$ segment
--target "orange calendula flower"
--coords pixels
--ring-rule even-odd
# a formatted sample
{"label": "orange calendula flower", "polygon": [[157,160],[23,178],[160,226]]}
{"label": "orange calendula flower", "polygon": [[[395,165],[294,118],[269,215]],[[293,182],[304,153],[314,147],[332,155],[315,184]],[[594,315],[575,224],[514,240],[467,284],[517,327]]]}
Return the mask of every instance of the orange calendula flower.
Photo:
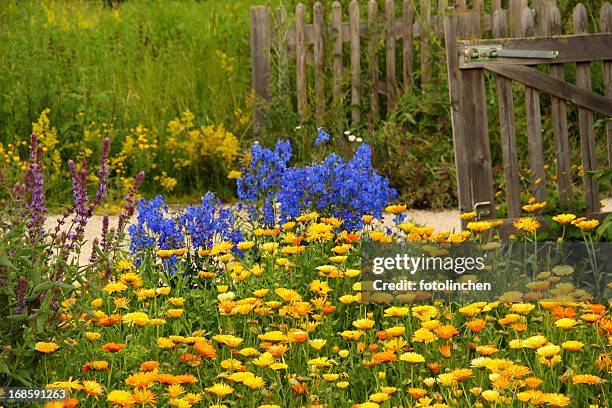
{"label": "orange calendula flower", "polygon": [[572,383],[575,384],[583,384],[596,385],[600,385],[606,382],[607,381],[603,379],[594,375],[588,374],[578,374],[580,375],[576,375],[572,376]]}
{"label": "orange calendula flower", "polygon": [[117,352],[125,348],[125,344],[124,343],[120,343],[110,342],[111,343],[107,343],[101,347],[103,350],[109,352]]}
{"label": "orange calendula flower", "polygon": [[35,350],[39,352],[47,354],[56,351],[59,347],[59,345],[53,342],[37,342],[35,346]]}

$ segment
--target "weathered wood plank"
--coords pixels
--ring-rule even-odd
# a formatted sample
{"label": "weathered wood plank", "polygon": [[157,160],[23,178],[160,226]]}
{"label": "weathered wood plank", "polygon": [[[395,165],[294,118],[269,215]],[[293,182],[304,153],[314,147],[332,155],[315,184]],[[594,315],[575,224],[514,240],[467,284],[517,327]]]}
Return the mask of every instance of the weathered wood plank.
{"label": "weathered wood plank", "polygon": [[[342,19],[342,7],[339,1],[335,1],[332,5],[332,14],[331,25],[333,32],[332,65],[333,75],[333,86],[332,84],[333,101],[332,101],[334,110],[338,111],[342,111],[343,107],[343,92],[342,88],[343,72],[343,56]],[[341,134],[343,130],[343,121],[341,117],[336,124],[338,133]]]}
{"label": "weathered wood plank", "polygon": [[[495,75],[499,109],[501,141],[505,182],[505,188],[508,213],[508,217],[519,217],[521,213],[520,186],[520,174],[518,160],[518,154],[516,144],[516,135],[512,81],[499,75]],[[492,30],[493,37],[500,38],[508,37],[508,10],[498,9],[493,13]]]}
{"label": "weathered wood plank", "polygon": [[414,14],[411,0],[403,0],[403,13],[402,18],[403,28],[403,85],[406,89],[412,85],[413,59],[413,30],[412,30]]}
{"label": "weathered wood plank", "polygon": [[395,4],[394,0],[386,0],[385,7],[385,24],[386,68],[386,91],[387,103],[389,107],[394,107],[396,103],[397,88],[396,65],[395,57],[396,47],[396,42],[394,37],[395,17]]}
{"label": "weathered wood plank", "polygon": [[522,13],[524,8],[528,7],[528,0],[509,0],[509,32],[511,37],[521,37],[521,23]]}
{"label": "weathered wood plank", "polygon": [[288,62],[289,52],[287,42],[288,19],[286,7],[280,6],[275,10],[275,26],[274,30],[275,56],[278,61],[278,89],[284,89],[288,86],[289,72],[289,60]]}
{"label": "weathered wood plank", "polygon": [[[555,142],[556,169],[557,185],[560,203],[571,210],[573,198],[573,191],[571,175],[571,167],[567,118],[567,109],[565,101],[554,96],[551,99],[551,112]],[[561,34],[561,18],[559,10],[555,7],[552,7],[547,10],[548,14],[548,21],[544,35],[548,36]],[[550,75],[555,78],[562,81],[564,80],[564,68],[563,64],[550,64]]]}
{"label": "weathered wood plank", "polygon": [[349,6],[349,15],[350,29],[349,33],[350,41],[351,80],[351,103],[352,107],[351,114],[352,124],[356,126],[360,123],[361,113],[360,115],[361,103],[361,75],[360,52],[360,15],[359,4],[357,0],[352,0]]}
{"label": "weathered wood plank", "polygon": [[298,115],[303,118],[307,116],[308,112],[307,87],[307,72],[306,49],[306,45],[304,39],[305,9],[303,4],[299,3],[296,7],[295,13],[296,43],[296,82],[297,104]]}
{"label": "weathered wood plank", "polygon": [[[500,40],[496,39],[472,41],[463,41],[461,46],[472,46],[476,45],[481,46],[502,45],[504,49],[511,50],[554,50],[558,51],[558,56],[554,59],[532,59],[500,58],[496,60],[486,61],[501,64],[522,65],[555,64],[573,62],[586,62],[612,59],[612,34],[606,33],[598,34],[595,33],[587,35],[574,35],[522,38],[513,38]],[[462,57],[461,64],[461,68],[467,68],[472,65],[478,67],[479,62],[467,62]]]}
{"label": "weathered wood plank", "polygon": [[[533,195],[537,202],[544,202],[546,199],[546,183],[545,164],[541,124],[540,100],[538,91],[531,87],[525,86],[525,106],[527,122],[528,151],[529,155],[531,187]],[[521,24],[521,35],[526,37],[534,35],[535,30],[532,9],[526,8],[522,11]]]}
{"label": "weathered wood plank", "polygon": [[[491,218],[495,216],[495,205],[492,172],[492,168],[488,125],[484,70],[462,70],[460,72],[462,91],[461,95],[463,136],[466,147],[470,195],[470,203],[473,209],[476,204],[481,204],[479,208],[488,209],[488,215],[482,213],[481,217]],[[459,22],[458,26],[460,34],[481,37],[480,13],[477,9],[468,14],[459,16]]]}
{"label": "weathered wood plank", "polygon": [[374,120],[378,117],[380,109],[379,100],[379,93],[377,85],[379,81],[379,66],[378,55],[376,51],[378,36],[379,35],[377,22],[378,6],[376,0],[370,0],[368,3],[367,15],[368,23],[368,55],[371,86],[370,99],[371,112]]}
{"label": "weathered wood plank", "polygon": [[420,54],[421,70],[421,86],[422,88],[431,82],[431,41],[430,37],[431,21],[431,15],[430,0],[420,0],[420,15],[421,27],[422,27],[420,40],[421,46]]}
{"label": "weathered wood plank", "polygon": [[[463,71],[458,69],[459,50],[457,44],[456,39],[477,37],[481,36],[480,16],[478,12],[471,11],[453,13],[445,17],[445,39],[447,46],[447,63],[449,82],[449,91],[451,102],[451,116],[453,127],[453,134],[460,212],[472,211],[476,203],[488,202],[489,216],[494,216],[495,212],[487,118],[483,72],[475,70]],[[464,227],[466,222],[461,222]]]}
{"label": "weathered wood plank", "polygon": [[[460,81],[459,58],[459,51],[456,40],[462,32],[458,32],[458,14],[450,13],[444,19],[447,69],[448,75],[450,106],[452,126],[453,143],[455,156],[457,190],[458,194],[459,208],[461,213],[472,211],[473,207],[470,196],[468,167],[467,158],[467,148],[463,134],[461,97],[462,90]],[[466,223],[462,220],[462,226],[465,227]]]}
{"label": "weathered wood plank", "polygon": [[[271,97],[269,88],[270,76],[270,25],[268,8],[264,6],[256,6],[251,8],[250,22],[251,26],[250,41],[252,60],[252,82],[255,95],[260,98],[267,100]],[[261,104],[255,104],[255,108],[253,114],[253,126],[256,133],[260,131],[260,126],[263,121],[265,113],[262,111]]]}
{"label": "weathered wood plank", "polygon": [[315,113],[316,119],[319,124],[322,122],[325,111],[325,57],[324,18],[324,10],[321,2],[316,2],[313,7],[314,48],[313,53],[314,65],[315,103]]}
{"label": "weathered wood plank", "polygon": [[[607,32],[612,33],[612,6],[608,1],[602,5],[600,13],[600,22],[601,32]],[[604,83],[605,95],[612,100],[612,57],[610,60],[604,61]],[[608,162],[608,166],[612,167],[612,118],[608,118],[607,126]]]}
{"label": "weathered wood plank", "polygon": [[610,99],[575,85],[560,80],[531,68],[520,66],[514,66],[490,63],[483,63],[482,67],[490,71],[501,75],[536,89],[540,91],[563,99],[576,104],[586,109],[608,116],[612,116],[612,104]]}
{"label": "weathered wood plank", "polygon": [[[585,198],[588,210],[594,212],[599,211],[599,191],[597,181],[588,172],[595,170],[597,167],[595,145],[595,137],[593,117],[593,113],[587,109],[579,107],[579,129],[581,144],[583,172],[583,179]],[[583,34],[588,32],[587,10],[580,2],[573,10],[573,26],[575,34]],[[590,63],[576,63],[576,85],[590,91],[592,91]]]}

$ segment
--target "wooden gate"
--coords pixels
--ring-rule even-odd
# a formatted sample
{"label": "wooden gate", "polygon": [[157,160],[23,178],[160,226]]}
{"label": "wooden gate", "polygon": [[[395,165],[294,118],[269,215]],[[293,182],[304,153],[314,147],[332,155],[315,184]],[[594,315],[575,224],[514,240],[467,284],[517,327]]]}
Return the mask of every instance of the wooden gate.
{"label": "wooden gate", "polygon": [[[511,0],[509,10],[499,8],[492,13],[490,24],[493,39],[482,39],[480,10],[458,11],[445,17],[445,34],[454,144],[456,160],[460,212],[478,211],[482,218],[497,218],[493,180],[485,82],[485,71],[491,72],[496,86],[499,109],[499,120],[508,218],[505,223],[505,232],[509,232],[512,219],[521,216],[520,180],[513,89],[513,82],[524,85],[524,102],[527,121],[527,138],[531,196],[538,202],[546,201],[547,188],[553,187],[553,181],[546,178],[545,166],[554,164],[559,201],[571,209],[574,196],[570,165],[570,146],[568,134],[568,102],[577,105],[584,195],[589,216],[601,217],[598,185],[591,171],[596,170],[594,113],[603,115],[607,120],[607,166],[612,164],[612,75],[612,6],[606,2],[600,10],[600,33],[588,34],[587,9],[579,3],[573,11],[573,35],[560,35],[562,24],[559,11],[551,0],[534,1],[535,11],[527,7],[527,0]],[[554,138],[555,161],[547,164],[544,155],[540,93],[551,95],[550,112]],[[593,61],[603,61],[603,69],[605,96],[592,92],[591,65]],[[576,84],[565,81],[563,64],[575,64]]]}

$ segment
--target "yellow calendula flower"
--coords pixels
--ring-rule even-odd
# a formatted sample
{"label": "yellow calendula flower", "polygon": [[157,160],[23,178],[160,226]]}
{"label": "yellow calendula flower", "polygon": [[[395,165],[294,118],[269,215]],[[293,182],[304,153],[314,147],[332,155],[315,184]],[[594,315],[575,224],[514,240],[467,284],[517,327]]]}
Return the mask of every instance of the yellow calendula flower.
{"label": "yellow calendula flower", "polygon": [[476,218],[477,217],[477,213],[475,212],[468,212],[460,214],[460,217],[461,219],[466,221],[470,221]]}
{"label": "yellow calendula flower", "polygon": [[523,231],[527,233],[534,233],[539,229],[541,225],[535,218],[529,217],[523,217],[513,222],[513,226],[518,230]]}
{"label": "yellow calendula flower", "polygon": [[569,330],[579,323],[575,320],[571,318],[561,318],[555,322],[555,326],[560,328],[564,330]]}
{"label": "yellow calendula flower", "polygon": [[129,407],[133,406],[134,402],[135,402],[133,396],[130,391],[120,390],[111,390],[107,395],[107,401],[111,403],[114,407]]}
{"label": "yellow calendula flower", "polygon": [[407,352],[400,355],[400,360],[411,364],[415,364],[425,362],[425,359],[421,354],[413,352]]}
{"label": "yellow calendula flower", "polygon": [[492,228],[492,224],[490,222],[486,221],[478,221],[474,222],[469,222],[466,227],[472,231],[479,232],[483,232]]}
{"label": "yellow calendula flower", "polygon": [[527,212],[529,212],[531,213],[539,210],[543,208],[547,205],[547,202],[545,200],[544,202],[538,203],[531,203],[523,206],[522,209]]}
{"label": "yellow calendula flower", "polygon": [[307,241],[327,241],[331,240],[334,236],[333,230],[334,228],[332,225],[323,223],[314,223],[309,225],[306,231],[305,235]]}
{"label": "yellow calendula flower", "polygon": [[595,219],[590,219],[592,220],[588,220],[580,221],[575,223],[576,226],[583,231],[589,231],[595,228],[599,225],[599,221]]}
{"label": "yellow calendula flower", "polygon": [[236,245],[237,249],[241,251],[247,251],[251,249],[255,244],[255,242],[251,241],[242,241]]}
{"label": "yellow calendula flower", "polygon": [[387,317],[404,317],[408,315],[410,310],[409,307],[399,307],[393,306],[384,310],[384,315]]}
{"label": "yellow calendula flower", "polygon": [[39,352],[47,354],[56,351],[59,347],[60,346],[56,343],[52,342],[37,342],[35,346],[35,350]]}
{"label": "yellow calendula flower", "polygon": [[390,205],[385,208],[385,211],[395,215],[398,215],[406,211],[407,207],[406,205],[398,204],[396,205]]}
{"label": "yellow calendula flower", "polygon": [[375,321],[370,319],[365,318],[363,319],[358,319],[352,322],[352,325],[359,330],[368,330],[373,328],[375,323]]}
{"label": "yellow calendula flower", "polygon": [[310,359],[307,364],[311,366],[313,366],[317,368],[330,367],[333,363],[333,361],[326,357],[317,357],[319,358]]}
{"label": "yellow calendula flower", "polygon": [[233,393],[234,389],[230,386],[224,383],[215,383],[213,386],[205,388],[206,391],[218,397],[223,398]]}
{"label": "yellow calendula flower", "polygon": [[553,221],[554,221],[562,225],[568,224],[572,222],[572,221],[576,219],[576,215],[572,214],[560,214],[552,217]]}

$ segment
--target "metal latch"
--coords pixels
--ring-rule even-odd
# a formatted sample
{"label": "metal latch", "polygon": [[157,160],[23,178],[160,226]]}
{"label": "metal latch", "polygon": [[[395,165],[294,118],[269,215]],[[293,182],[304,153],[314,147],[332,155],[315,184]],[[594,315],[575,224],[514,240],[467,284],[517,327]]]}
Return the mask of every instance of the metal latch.
{"label": "metal latch", "polygon": [[473,210],[476,214],[477,215],[477,219],[487,219],[492,217],[493,216],[491,206],[492,203],[490,201],[486,201],[484,202],[479,202],[474,205]]}
{"label": "metal latch", "polygon": [[466,61],[482,61],[504,57],[509,58],[553,59],[558,56],[558,51],[532,50],[527,50],[505,49],[500,45],[466,45],[464,48],[464,56]]}

